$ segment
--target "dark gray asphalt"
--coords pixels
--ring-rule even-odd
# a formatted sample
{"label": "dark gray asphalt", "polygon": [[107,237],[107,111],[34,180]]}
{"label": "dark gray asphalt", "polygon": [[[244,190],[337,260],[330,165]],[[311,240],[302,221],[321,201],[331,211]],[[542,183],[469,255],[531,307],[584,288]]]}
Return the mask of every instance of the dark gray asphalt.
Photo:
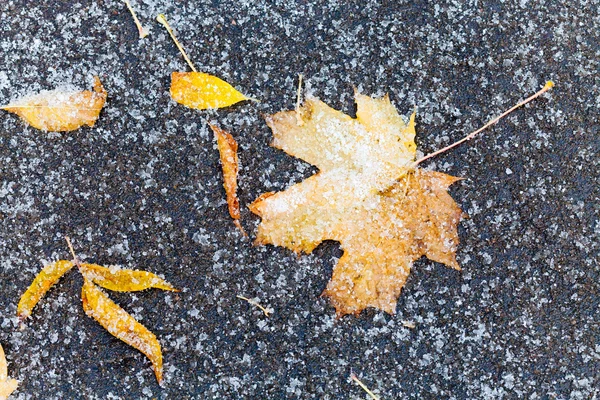
{"label": "dark gray asphalt", "polygon": [[[132,2],[151,35],[142,41],[122,1],[5,0],[0,2],[0,104],[25,94],[66,85],[89,89],[94,74],[99,75],[110,95],[96,127],[65,134],[44,133],[27,127],[14,115],[0,112],[0,338],[9,359],[9,374],[22,382],[15,399],[224,399],[365,399],[366,394],[347,378],[352,370],[383,399],[592,399],[600,396],[600,209],[599,196],[600,19],[597,2],[521,2],[281,1],[202,2],[166,0]],[[240,144],[240,197],[244,227],[252,234],[259,221],[244,207],[265,191],[280,190],[311,175],[315,169],[268,146],[271,135],[261,115],[294,107],[297,73],[304,73],[310,93],[352,115],[354,86],[367,95],[388,93],[402,114],[408,115],[416,104],[418,148],[425,154],[452,142],[554,79],[556,89],[503,121],[477,139],[428,163],[428,167],[467,178],[452,187],[452,196],[471,217],[460,224],[459,272],[424,259],[417,262],[399,301],[395,317],[372,310],[336,321],[333,308],[319,296],[341,251],[335,242],[324,243],[312,255],[298,257],[283,248],[254,247],[239,235],[229,217],[222,188],[218,152],[204,119],[215,121],[234,135]],[[157,386],[148,361],[137,351],[118,341],[82,312],[80,297],[81,277],[74,271],[50,292],[21,331],[14,316],[18,299],[45,261],[69,257],[63,235],[69,235],[83,259],[101,264],[115,264],[158,272],[183,291],[175,295],[156,291],[110,296],[159,336],[165,357],[165,389]],[[166,14],[198,68],[221,77],[262,102],[240,104],[222,111],[200,112],[175,104],[169,97],[170,72],[188,69],[164,29],[153,20],[159,11]],[[257,297],[275,311],[271,319],[235,296]],[[402,320],[415,321],[415,329],[404,328]]]}

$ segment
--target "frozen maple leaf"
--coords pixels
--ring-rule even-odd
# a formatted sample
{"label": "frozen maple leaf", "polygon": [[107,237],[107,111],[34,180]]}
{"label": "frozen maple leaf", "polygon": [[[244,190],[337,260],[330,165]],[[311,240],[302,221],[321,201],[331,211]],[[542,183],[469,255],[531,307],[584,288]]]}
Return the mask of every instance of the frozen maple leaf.
{"label": "frozen maple leaf", "polygon": [[274,134],[273,146],[319,167],[317,174],[281,192],[263,194],[249,208],[262,218],[256,243],[283,246],[297,252],[309,253],[323,240],[338,240],[344,251],[323,294],[331,300],[339,316],[351,313],[357,314],[367,307],[374,307],[393,314],[399,294],[406,281],[414,261],[424,255],[433,260],[459,270],[455,255],[458,242],[457,225],[461,216],[461,210],[447,192],[447,188],[459,179],[442,173],[422,170],[414,167],[416,153],[414,113],[406,124],[387,97],[376,99],[356,93],[357,119],[352,118],[314,98],[309,98],[303,107],[295,111],[280,112],[268,117],[267,122]]}
{"label": "frozen maple leaf", "polygon": [[35,95],[23,98],[0,108],[16,114],[29,123],[32,127],[46,131],[72,131],[84,125],[93,127],[106,100],[107,94],[98,77],[94,77],[94,91],[64,92],[57,90],[41,92]]}

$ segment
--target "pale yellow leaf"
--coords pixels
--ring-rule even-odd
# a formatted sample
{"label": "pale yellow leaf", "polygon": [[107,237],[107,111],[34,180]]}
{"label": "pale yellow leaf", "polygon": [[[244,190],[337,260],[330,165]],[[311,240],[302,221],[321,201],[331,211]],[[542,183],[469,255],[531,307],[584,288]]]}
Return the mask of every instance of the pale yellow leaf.
{"label": "pale yellow leaf", "polygon": [[8,379],[8,372],[6,359],[4,351],[2,346],[0,343],[0,400],[6,400],[10,395],[10,394],[16,390],[18,386],[18,382],[14,379]]}
{"label": "pale yellow leaf", "polygon": [[16,114],[29,123],[32,127],[46,131],[72,131],[84,125],[93,127],[105,103],[107,94],[98,77],[94,77],[94,91],[64,92],[55,90],[42,92],[19,100],[6,106],[0,108]]}

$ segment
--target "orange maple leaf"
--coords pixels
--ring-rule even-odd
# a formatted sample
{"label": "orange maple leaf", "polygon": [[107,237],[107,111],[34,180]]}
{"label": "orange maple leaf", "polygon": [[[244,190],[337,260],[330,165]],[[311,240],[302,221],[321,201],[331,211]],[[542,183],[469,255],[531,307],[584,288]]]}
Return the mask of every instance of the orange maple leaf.
{"label": "orange maple leaf", "polygon": [[257,243],[283,246],[297,252],[310,253],[323,240],[338,240],[344,251],[323,294],[331,300],[339,316],[350,313],[357,314],[367,307],[374,307],[394,314],[397,299],[415,261],[424,255],[431,259],[460,270],[455,257],[458,242],[457,225],[463,213],[447,192],[447,188],[459,179],[445,174],[415,168],[414,113],[406,124],[387,97],[376,99],[356,93],[357,119],[352,118],[314,98],[307,99],[305,105],[296,111],[280,112],[266,118],[274,136],[273,146],[319,167],[317,174],[279,193],[267,193],[259,197],[249,208],[263,219],[258,230]]}

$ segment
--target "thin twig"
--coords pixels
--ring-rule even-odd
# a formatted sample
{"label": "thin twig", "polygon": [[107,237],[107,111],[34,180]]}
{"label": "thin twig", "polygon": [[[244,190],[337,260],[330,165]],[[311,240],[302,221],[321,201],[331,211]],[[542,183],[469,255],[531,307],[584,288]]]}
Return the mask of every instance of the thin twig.
{"label": "thin twig", "polygon": [[251,304],[257,307],[262,310],[264,314],[268,317],[270,316],[270,311],[268,310],[264,307],[254,300],[250,299],[240,295],[237,295],[236,297],[246,301],[250,304]]}
{"label": "thin twig", "polygon": [[372,392],[354,373],[351,373],[351,374],[350,378],[356,382],[372,399],[376,400],[380,400],[380,397],[379,397]]}
{"label": "thin twig", "polygon": [[419,164],[428,159],[440,154],[465,142],[471,139],[484,130],[498,122],[498,121],[518,108],[530,102],[544,93],[551,89],[554,85],[553,81],[548,81],[542,89],[531,96],[520,102],[503,113],[497,117],[491,120],[483,126],[475,131],[471,133],[462,139],[444,148],[427,155],[414,162],[410,168],[415,168]]}
{"label": "thin twig", "polygon": [[172,39],[176,45],[186,61],[192,70],[192,71],[197,72],[196,68],[194,66],[181,45],[175,36],[173,31],[166,19],[166,18],[163,14],[159,14],[156,18],[158,22],[164,26],[170,35]]}
{"label": "thin twig", "polygon": [[148,30],[145,29],[140,22],[134,10],[128,0],[124,0],[125,3],[131,14],[136,25],[138,29],[140,39],[145,38],[149,34]]}

